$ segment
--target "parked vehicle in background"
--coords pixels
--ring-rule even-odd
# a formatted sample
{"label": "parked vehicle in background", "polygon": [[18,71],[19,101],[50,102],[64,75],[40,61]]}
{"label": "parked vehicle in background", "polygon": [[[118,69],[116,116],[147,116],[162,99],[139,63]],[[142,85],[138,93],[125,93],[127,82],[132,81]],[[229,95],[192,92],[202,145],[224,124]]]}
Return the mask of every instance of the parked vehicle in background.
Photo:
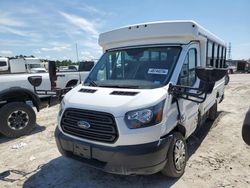
{"label": "parked vehicle in background", "polygon": [[59,71],[55,74],[57,75],[57,79],[55,82],[55,87],[60,88],[74,87],[80,83],[85,80],[85,79],[88,75],[90,70],[91,70],[94,65],[94,61],[82,61],[84,62],[80,62],[79,66],[75,65],[71,65],[67,67],[59,68]]}
{"label": "parked vehicle in background", "polygon": [[3,72],[4,72],[8,71],[9,67],[8,62],[8,58],[2,57],[0,57],[0,73]]}
{"label": "parked vehicle in background", "polygon": [[250,145],[250,107],[248,111],[246,114],[242,129],[242,137],[246,144]]}
{"label": "parked vehicle in background", "polygon": [[[7,64],[0,63],[0,65],[8,65],[8,70],[4,67],[0,73],[0,133],[1,133],[8,137],[18,137],[27,134],[32,130],[36,123],[36,114],[34,110],[35,109],[39,112],[40,109],[47,106],[51,106],[59,102],[62,97],[70,88],[60,89],[53,88],[53,84],[50,80],[50,75],[47,73],[35,73],[31,74],[26,72],[25,67],[23,61],[19,62],[8,62],[8,58],[4,59],[0,59],[0,62],[4,62]],[[32,67],[36,63],[28,65],[30,69],[34,68]]]}
{"label": "parked vehicle in background", "polygon": [[184,172],[188,156],[186,140],[206,119],[215,120],[217,116],[217,104],[223,100],[224,94],[226,68],[225,70],[226,43],[193,21],[178,21],[176,22],[164,22],[146,23],[124,27],[100,34],[99,43],[102,47],[104,54],[93,68],[83,84],[79,85],[66,94],[61,103],[58,118],[58,125],[55,132],[57,146],[62,155],[79,160],[87,164],[111,173],[128,175],[141,174],[151,174],[161,171],[167,176],[180,177]]}
{"label": "parked vehicle in background", "polygon": [[47,72],[44,66],[41,61],[37,58],[28,58],[24,57],[26,58],[0,58],[0,74],[6,73],[4,74],[17,73],[45,73]]}

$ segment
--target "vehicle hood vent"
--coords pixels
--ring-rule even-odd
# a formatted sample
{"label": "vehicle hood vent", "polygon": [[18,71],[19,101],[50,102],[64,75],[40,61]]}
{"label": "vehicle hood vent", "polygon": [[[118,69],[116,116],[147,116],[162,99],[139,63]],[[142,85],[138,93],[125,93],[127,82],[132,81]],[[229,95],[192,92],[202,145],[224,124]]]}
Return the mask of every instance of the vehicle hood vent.
{"label": "vehicle hood vent", "polygon": [[86,93],[94,93],[98,90],[92,89],[85,89],[83,88],[79,90],[79,92]]}
{"label": "vehicle hood vent", "polygon": [[130,96],[134,96],[140,92],[136,92],[122,91],[114,91],[109,94],[111,95],[117,95]]}

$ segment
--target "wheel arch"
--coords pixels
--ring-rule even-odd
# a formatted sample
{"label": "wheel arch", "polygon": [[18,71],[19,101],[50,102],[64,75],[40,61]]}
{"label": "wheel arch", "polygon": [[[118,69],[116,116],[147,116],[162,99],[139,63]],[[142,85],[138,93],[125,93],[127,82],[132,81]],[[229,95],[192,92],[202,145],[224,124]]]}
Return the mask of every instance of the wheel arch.
{"label": "wheel arch", "polygon": [[66,87],[69,87],[76,86],[79,80],[77,79],[73,79],[69,81],[68,81],[66,85]]}
{"label": "wheel arch", "polygon": [[175,125],[177,126],[170,132],[180,132],[185,139],[186,136],[186,129],[183,125],[179,124]]}
{"label": "wheel arch", "polygon": [[0,92],[0,101],[7,101],[7,103],[12,102],[24,102],[28,100],[31,100],[34,106],[35,106],[38,112],[40,109],[40,103],[41,105],[40,99],[35,93],[27,89],[19,87],[11,87],[13,88],[6,89]]}

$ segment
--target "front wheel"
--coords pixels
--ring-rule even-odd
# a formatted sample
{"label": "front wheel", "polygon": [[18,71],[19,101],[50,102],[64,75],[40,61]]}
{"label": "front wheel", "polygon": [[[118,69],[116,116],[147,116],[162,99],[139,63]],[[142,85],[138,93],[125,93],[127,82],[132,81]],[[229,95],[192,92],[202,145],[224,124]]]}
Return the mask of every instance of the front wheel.
{"label": "front wheel", "polygon": [[30,133],[32,129],[33,129],[36,123],[36,115],[34,111],[30,106],[23,102],[13,102],[5,105],[0,109],[0,132],[4,135],[8,137],[19,137],[24,135]]}
{"label": "front wheel", "polygon": [[168,160],[165,166],[162,171],[163,174],[170,177],[178,178],[182,176],[185,170],[188,155],[187,152],[187,147],[186,142],[184,138],[181,133],[177,132],[174,132],[172,141],[168,151],[167,158]]}

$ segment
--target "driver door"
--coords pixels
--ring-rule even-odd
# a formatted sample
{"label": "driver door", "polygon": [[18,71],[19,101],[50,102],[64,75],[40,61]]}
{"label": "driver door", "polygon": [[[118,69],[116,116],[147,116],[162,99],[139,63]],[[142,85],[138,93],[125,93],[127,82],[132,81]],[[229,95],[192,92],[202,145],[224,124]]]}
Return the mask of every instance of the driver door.
{"label": "driver door", "polygon": [[[198,43],[196,44],[192,44],[190,45],[185,58],[180,74],[178,80],[178,85],[191,87],[198,88],[199,84],[199,82],[196,76],[195,71],[196,66],[200,66],[200,60],[199,56],[200,54],[199,49],[199,45]],[[184,127],[185,125],[186,131],[186,137],[193,133],[193,132],[196,128],[198,120],[198,110],[199,106],[198,103],[197,103],[183,99],[179,99],[178,98],[181,112],[181,122]]]}

